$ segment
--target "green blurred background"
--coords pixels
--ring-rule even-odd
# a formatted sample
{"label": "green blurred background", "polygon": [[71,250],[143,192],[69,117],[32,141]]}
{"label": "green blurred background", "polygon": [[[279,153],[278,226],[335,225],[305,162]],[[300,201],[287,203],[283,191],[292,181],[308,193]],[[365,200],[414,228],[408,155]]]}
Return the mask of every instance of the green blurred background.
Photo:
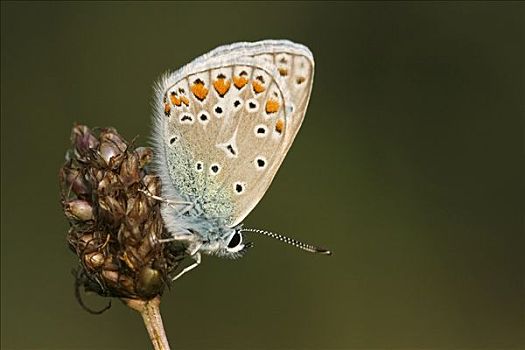
{"label": "green blurred background", "polygon": [[[256,238],[256,246],[243,260],[233,261],[205,256],[202,266],[176,283],[163,299],[164,321],[174,349],[379,349],[525,348],[523,132],[525,7],[523,3],[318,3],[310,2],[276,3],[167,3],[31,3],[1,2],[1,301],[1,345],[7,349],[145,349],[151,347],[139,316],[119,303],[100,317],[83,312],[74,297],[71,270],[77,262],[65,243],[68,226],[59,203],[57,173],[68,145],[71,126],[76,121],[93,126],[115,126],[127,139],[139,135],[138,144],[149,142],[151,84],[162,71],[178,67],[220,44],[269,38],[287,38],[308,45],[316,57],[316,76],[310,106],[301,131],[267,195],[247,219],[247,226],[269,229],[333,249],[333,257],[314,256],[263,238]],[[86,302],[96,308],[107,301],[92,295]]]}

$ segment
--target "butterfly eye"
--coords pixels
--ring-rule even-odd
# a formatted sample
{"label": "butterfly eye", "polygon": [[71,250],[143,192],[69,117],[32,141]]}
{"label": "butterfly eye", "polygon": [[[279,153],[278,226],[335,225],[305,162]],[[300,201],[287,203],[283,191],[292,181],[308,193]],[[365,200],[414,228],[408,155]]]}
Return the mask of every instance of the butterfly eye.
{"label": "butterfly eye", "polygon": [[232,249],[237,247],[241,242],[242,241],[241,236],[239,232],[235,232],[232,236],[227,246],[228,248]]}

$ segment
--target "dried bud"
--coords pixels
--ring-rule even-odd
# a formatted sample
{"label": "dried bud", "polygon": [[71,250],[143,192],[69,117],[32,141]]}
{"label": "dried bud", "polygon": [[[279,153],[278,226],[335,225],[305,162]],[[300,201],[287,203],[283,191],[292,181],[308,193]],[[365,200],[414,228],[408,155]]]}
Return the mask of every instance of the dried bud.
{"label": "dried bud", "polygon": [[147,266],[142,269],[138,275],[137,290],[142,294],[148,296],[155,296],[158,290],[162,287],[163,283],[162,274],[157,270]]}
{"label": "dried bud", "polygon": [[99,211],[102,218],[106,220],[107,224],[113,227],[117,227],[121,222],[125,214],[125,211],[122,204],[115,198],[110,196],[99,196],[98,204],[99,206]]}
{"label": "dried bud", "polygon": [[95,252],[84,255],[85,263],[86,266],[91,269],[95,270],[103,266],[105,261],[104,255],[102,253],[98,252]]}
{"label": "dried bud", "polygon": [[[87,234],[80,235],[76,241],[76,244],[80,250],[88,251],[92,251],[95,248],[96,242],[94,235],[90,233],[85,233]],[[70,228],[74,231],[74,227]],[[70,231],[70,234],[74,233]]]}
{"label": "dried bud", "polygon": [[140,223],[146,221],[151,214],[148,203],[147,203],[145,195],[141,194],[137,196],[129,199],[128,206],[126,214],[128,217],[133,218],[135,222]]}
{"label": "dried bud", "polygon": [[65,203],[65,213],[67,217],[74,220],[83,221],[93,220],[93,209],[91,205],[87,201],[81,200],[73,200]]}
{"label": "dried bud", "polygon": [[83,160],[90,154],[90,150],[94,149],[98,146],[99,142],[96,137],[92,134],[90,129],[87,126],[81,125],[74,126],[72,131],[71,138],[73,145],[77,153],[78,158]]}
{"label": "dried bud", "polygon": [[64,178],[67,187],[73,191],[77,196],[83,196],[87,195],[90,191],[89,184],[85,179],[82,173],[78,169],[68,168],[64,168],[62,177]]}
{"label": "dried bud", "polygon": [[122,138],[114,128],[105,128],[103,129],[102,129],[99,137],[100,137],[101,142],[108,142],[114,144],[119,149],[121,153],[125,152],[127,150],[128,146],[127,142]]}
{"label": "dried bud", "polygon": [[122,159],[127,148],[127,145],[118,134],[115,130],[111,128],[106,128],[108,129],[103,129],[100,135],[101,144],[99,153],[106,163],[110,168],[114,169],[119,166]]}
{"label": "dried bud", "polygon": [[122,189],[122,185],[119,180],[118,175],[113,172],[105,172],[101,177],[101,178],[98,183],[98,192],[101,194],[109,195],[111,194],[115,194],[117,191]]}
{"label": "dried bud", "polygon": [[127,159],[122,162],[120,170],[120,180],[123,185],[127,187],[137,183],[141,180],[140,179],[141,175],[139,169],[139,157],[135,154],[131,154]]}
{"label": "dried bud", "polygon": [[150,175],[146,175],[143,179],[143,183],[145,184],[147,193],[151,194],[152,195],[160,195],[160,180],[158,177]]}
{"label": "dried bud", "polygon": [[100,151],[100,155],[109,166],[111,161],[112,158],[116,158],[122,154],[117,146],[111,142],[106,142],[101,143]]}
{"label": "dried bud", "polygon": [[135,151],[138,156],[139,160],[139,168],[143,168],[152,161],[153,153],[151,149],[147,147],[140,147],[135,150]]}

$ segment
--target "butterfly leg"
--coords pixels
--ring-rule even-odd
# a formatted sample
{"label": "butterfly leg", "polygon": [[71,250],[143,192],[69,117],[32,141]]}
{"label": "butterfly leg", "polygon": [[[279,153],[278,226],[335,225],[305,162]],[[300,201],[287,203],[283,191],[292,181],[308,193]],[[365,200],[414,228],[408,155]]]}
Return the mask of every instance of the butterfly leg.
{"label": "butterfly leg", "polygon": [[195,205],[193,204],[195,203],[187,202],[186,201],[187,205],[186,203],[186,208],[185,208],[178,213],[178,215],[179,217],[183,215],[193,209]]}
{"label": "butterfly leg", "polygon": [[174,277],[173,276],[172,281],[174,281],[179,278],[184,274],[190,271],[196,267],[201,263],[201,254],[198,252],[197,252],[191,257],[194,259],[194,263],[193,264],[186,267],[179,273]]}
{"label": "butterfly leg", "polygon": [[175,234],[168,238],[158,239],[157,241],[160,243],[167,243],[177,241],[187,241],[191,239],[191,234],[183,233],[179,234]]}
{"label": "butterfly leg", "polygon": [[147,190],[139,189],[139,191],[143,193],[149,197],[156,200],[160,201],[175,208],[175,205],[185,205],[187,206],[192,204],[191,202],[183,201],[175,201],[163,198],[152,194],[148,191]]}

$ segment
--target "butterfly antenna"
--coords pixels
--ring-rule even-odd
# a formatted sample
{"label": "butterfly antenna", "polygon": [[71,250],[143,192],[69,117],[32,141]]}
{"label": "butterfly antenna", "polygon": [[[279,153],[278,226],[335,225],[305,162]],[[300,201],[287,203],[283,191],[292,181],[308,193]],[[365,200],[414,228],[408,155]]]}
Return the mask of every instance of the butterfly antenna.
{"label": "butterfly antenna", "polygon": [[332,254],[330,250],[328,250],[303,243],[291,238],[278,234],[268,231],[257,229],[253,229],[247,228],[249,229],[241,229],[241,232],[252,232],[264,235],[281,241],[288,244],[309,252],[327,255],[331,255]]}

